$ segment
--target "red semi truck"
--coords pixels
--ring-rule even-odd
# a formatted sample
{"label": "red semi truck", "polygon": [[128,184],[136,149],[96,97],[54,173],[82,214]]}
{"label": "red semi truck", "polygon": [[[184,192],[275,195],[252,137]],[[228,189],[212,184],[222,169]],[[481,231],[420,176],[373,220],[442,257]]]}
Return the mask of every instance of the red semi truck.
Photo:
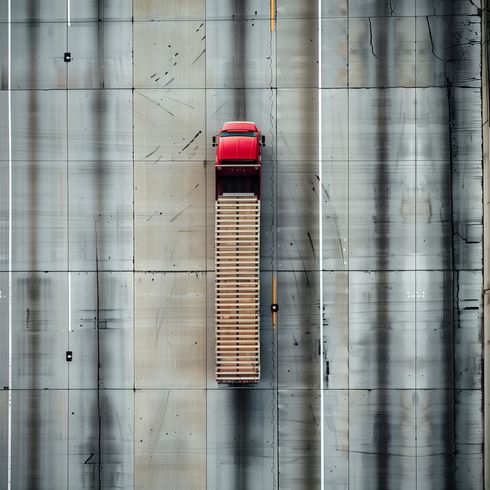
{"label": "red semi truck", "polygon": [[226,122],[213,139],[213,146],[217,147],[216,156],[215,262],[216,278],[215,301],[216,377],[217,383],[257,383],[260,379],[260,204],[261,147],[265,145],[265,138],[253,122]]}

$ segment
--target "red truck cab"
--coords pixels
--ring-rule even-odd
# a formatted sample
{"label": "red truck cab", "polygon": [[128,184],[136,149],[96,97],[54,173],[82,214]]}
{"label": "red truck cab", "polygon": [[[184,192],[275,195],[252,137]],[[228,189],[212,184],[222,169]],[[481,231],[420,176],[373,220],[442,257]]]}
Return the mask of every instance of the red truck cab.
{"label": "red truck cab", "polygon": [[217,147],[216,156],[216,198],[220,195],[242,193],[252,193],[260,199],[261,148],[265,143],[265,138],[253,122],[236,121],[234,122],[226,122],[213,139],[213,146]]}

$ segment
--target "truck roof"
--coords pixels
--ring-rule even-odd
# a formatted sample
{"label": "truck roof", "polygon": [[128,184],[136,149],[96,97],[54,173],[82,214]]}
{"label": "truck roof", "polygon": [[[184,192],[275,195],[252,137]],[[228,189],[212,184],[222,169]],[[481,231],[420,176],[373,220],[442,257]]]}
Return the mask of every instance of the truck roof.
{"label": "truck roof", "polygon": [[230,137],[220,138],[218,150],[218,157],[219,161],[226,160],[248,160],[253,161],[258,159],[258,142],[256,138],[238,136],[236,137]]}
{"label": "truck roof", "polygon": [[230,121],[232,122],[227,122],[223,124],[222,130],[241,130],[258,131],[258,129],[255,123],[254,122],[244,121]]}

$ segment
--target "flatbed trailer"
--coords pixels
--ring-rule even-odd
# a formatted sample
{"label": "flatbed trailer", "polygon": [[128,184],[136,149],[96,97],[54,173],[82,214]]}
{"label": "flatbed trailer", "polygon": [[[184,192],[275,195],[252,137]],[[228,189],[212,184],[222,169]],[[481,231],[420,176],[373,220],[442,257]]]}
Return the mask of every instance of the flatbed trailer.
{"label": "flatbed trailer", "polygon": [[260,378],[260,292],[259,270],[260,266],[260,202],[256,196],[237,195],[221,195],[216,201],[215,228],[215,259],[216,281],[215,291],[216,331],[216,380],[222,383],[251,383],[258,382]]}
{"label": "flatbed trailer", "polygon": [[215,243],[215,299],[216,379],[218,383],[239,384],[258,383],[260,379],[260,175],[261,171],[260,148],[264,141],[254,123],[235,122],[225,124],[218,135],[218,140],[214,139],[214,144],[218,146],[216,164]]}

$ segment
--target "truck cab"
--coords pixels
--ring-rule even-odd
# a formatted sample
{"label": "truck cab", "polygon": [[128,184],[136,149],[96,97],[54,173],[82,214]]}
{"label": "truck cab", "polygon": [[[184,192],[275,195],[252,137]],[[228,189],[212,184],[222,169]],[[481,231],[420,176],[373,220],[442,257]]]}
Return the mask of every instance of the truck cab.
{"label": "truck cab", "polygon": [[260,199],[261,148],[265,143],[265,138],[257,127],[255,123],[243,121],[226,122],[213,139],[213,146],[217,147],[216,156],[216,198],[220,195],[232,193],[252,193]]}

